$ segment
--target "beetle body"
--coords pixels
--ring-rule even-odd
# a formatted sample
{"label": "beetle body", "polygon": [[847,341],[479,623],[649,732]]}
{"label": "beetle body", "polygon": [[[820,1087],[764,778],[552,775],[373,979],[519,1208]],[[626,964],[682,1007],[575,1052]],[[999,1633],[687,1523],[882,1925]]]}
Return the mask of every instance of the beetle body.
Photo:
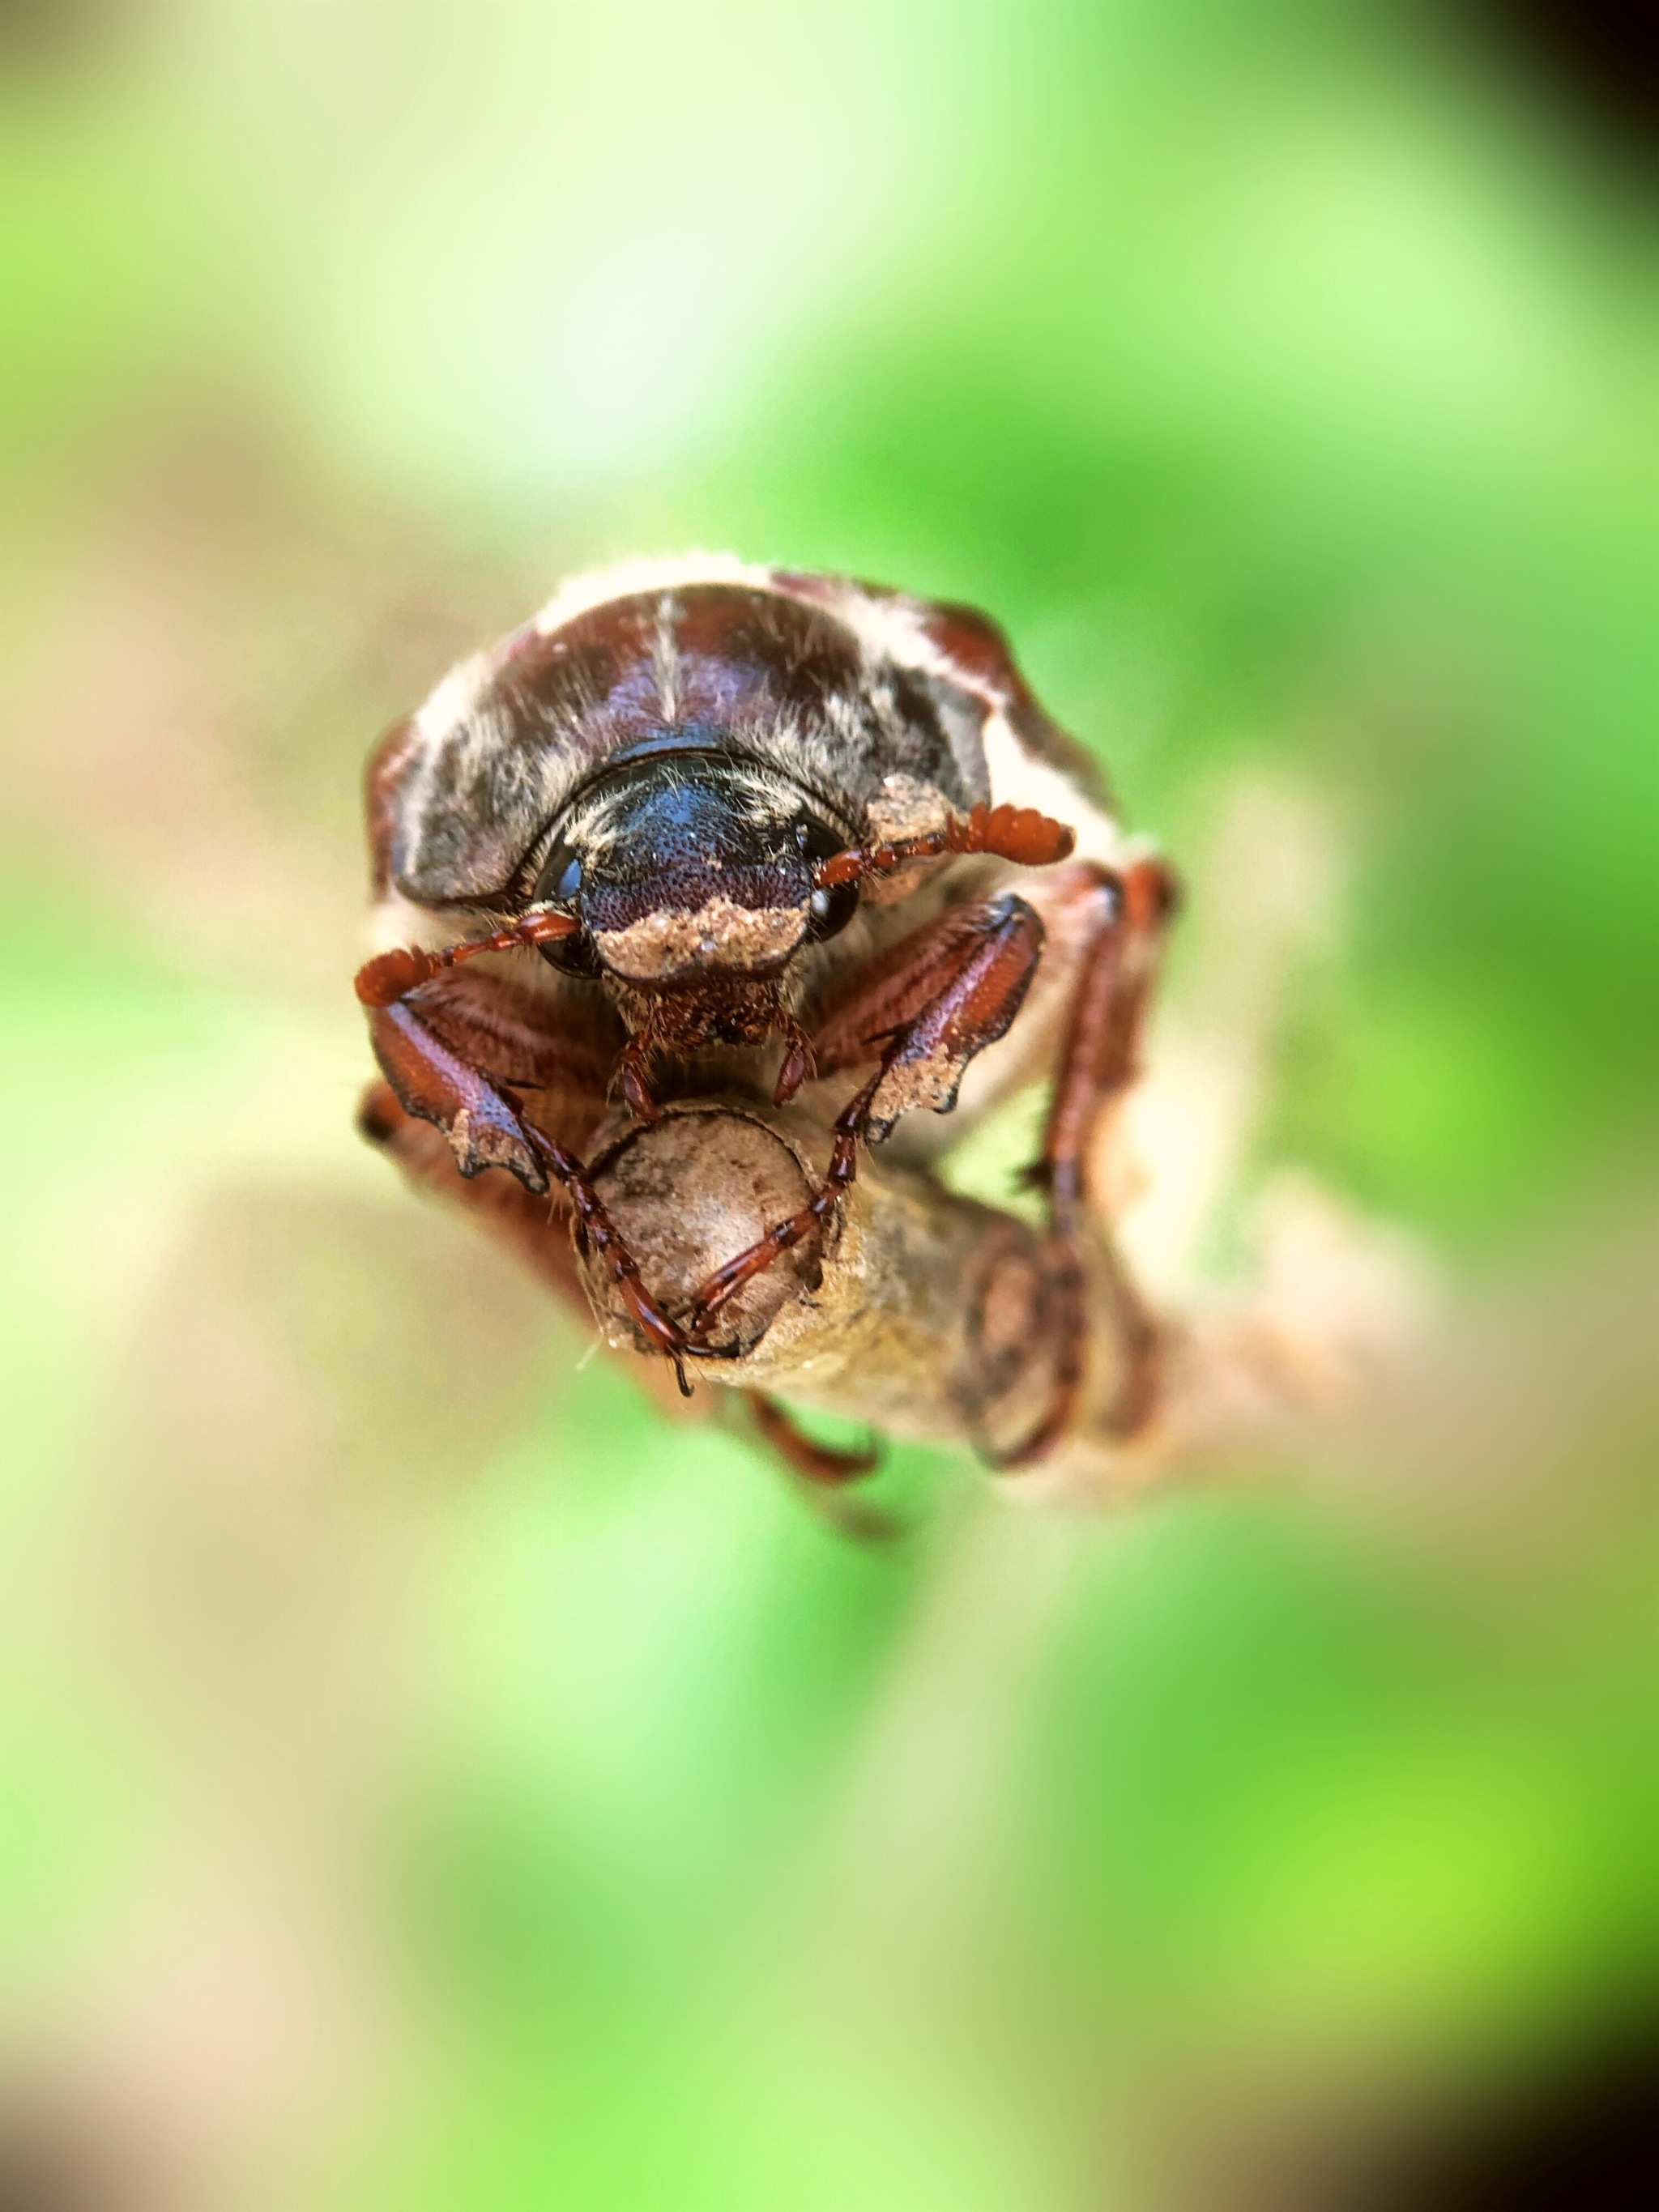
{"label": "beetle body", "polygon": [[[583,1237],[598,1233],[579,1158],[617,1093],[643,1120],[665,1099],[722,1091],[813,1107],[837,1135],[820,1218],[855,1171],[857,1145],[891,1136],[899,1154],[923,1162],[995,1098],[1040,1075],[1056,1078],[1056,1103],[1042,1169],[1060,1217],[1079,1202],[1087,1122],[1127,1075],[1146,971],[1168,905],[1166,877],[1121,833],[1090,758],[1036,704],[995,626],[975,612],[854,583],[699,556],[579,579],[494,649],[461,663],[377,750],[368,779],[378,956],[359,976],[382,1067],[402,1109],[444,1128],[464,1176],[504,1166],[531,1189],[563,1188]],[[660,1315],[657,1348],[696,1357],[707,1341]],[[845,1069],[876,1069],[849,1106]]]}

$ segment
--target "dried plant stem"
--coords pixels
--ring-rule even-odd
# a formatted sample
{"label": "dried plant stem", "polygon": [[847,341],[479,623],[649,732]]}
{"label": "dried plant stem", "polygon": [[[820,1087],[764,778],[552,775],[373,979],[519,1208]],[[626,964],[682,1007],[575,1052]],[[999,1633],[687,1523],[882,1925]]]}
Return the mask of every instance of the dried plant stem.
{"label": "dried plant stem", "polygon": [[[1042,1237],[1025,1224],[884,1161],[878,1151],[866,1155],[835,1224],[784,1255],[723,1310],[714,1340],[742,1346],[741,1357],[696,1368],[708,1382],[774,1391],[910,1439],[970,1444],[994,1457],[1038,1424],[1050,1397],[1060,1332],[1053,1324],[1053,1261]],[[624,1128],[596,1154],[592,1179],[653,1291],[671,1310],[684,1311],[707,1275],[803,1204],[828,1160],[823,1128],[809,1118],[719,1100],[670,1107],[656,1123]],[[1101,1254],[1097,1287],[1103,1323],[1092,1346],[1085,1419],[1102,1423],[1120,1392],[1133,1346],[1107,1255]],[[581,1263],[585,1285],[613,1346],[639,1345],[635,1328],[592,1258]]]}

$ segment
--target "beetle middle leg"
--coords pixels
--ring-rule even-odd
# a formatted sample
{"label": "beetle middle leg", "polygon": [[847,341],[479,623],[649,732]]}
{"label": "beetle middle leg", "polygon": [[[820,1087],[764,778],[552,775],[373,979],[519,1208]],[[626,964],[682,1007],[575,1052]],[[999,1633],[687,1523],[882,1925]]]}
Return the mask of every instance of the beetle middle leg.
{"label": "beetle middle leg", "polygon": [[968,1065],[977,1053],[1003,1036],[1019,1011],[1041,955],[1044,933],[1040,919],[1026,901],[1008,894],[950,911],[916,932],[856,977],[848,995],[830,1007],[811,1039],[819,1075],[877,1060],[876,1071],[845,1105],[833,1124],[831,1153],[823,1182],[807,1205],[717,1271],[702,1288],[691,1309],[690,1327],[701,1332],[736,1291],[830,1218],[842,1195],[855,1179],[860,1141],[881,1141],[901,1114],[921,1106],[950,1111]]}
{"label": "beetle middle leg", "polygon": [[755,1426],[768,1444],[792,1470],[810,1482],[834,1487],[855,1481],[872,1473],[880,1465],[882,1455],[878,1444],[852,1452],[825,1444],[806,1434],[780,1401],[760,1390],[750,1390],[744,1394]]}
{"label": "beetle middle leg", "polygon": [[[1042,1153],[1030,1179],[1047,1193],[1051,1215],[1048,1255],[1050,1298],[1060,1320],[1054,1396],[1042,1419],[1020,1443],[993,1455],[1001,1466],[1027,1465],[1048,1452],[1070,1422],[1082,1384],[1090,1324],[1088,1272],[1084,1260],[1086,1200],[1085,1166],[1101,1118],[1136,1077],[1141,1032],[1166,928],[1178,896],[1174,876],[1162,861],[1152,859],[1133,862],[1121,872],[1097,869],[1093,916],[1073,989]],[[1109,1246],[1097,1255],[1124,1340],[1127,1370],[1108,1425],[1125,1439],[1142,1426],[1157,1403],[1161,1346],[1158,1329]]]}

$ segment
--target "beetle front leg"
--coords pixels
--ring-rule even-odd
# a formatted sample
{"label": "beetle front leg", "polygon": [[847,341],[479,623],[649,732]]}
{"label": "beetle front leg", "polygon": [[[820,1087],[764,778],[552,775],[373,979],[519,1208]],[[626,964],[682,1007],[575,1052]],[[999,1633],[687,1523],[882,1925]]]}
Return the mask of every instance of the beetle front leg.
{"label": "beetle front leg", "polygon": [[[921,1107],[948,1113],[970,1060],[1005,1034],[1020,1009],[1040,957],[1044,935],[1040,918],[1024,900],[1007,895],[946,912],[858,975],[849,995],[833,1006],[811,1039],[819,1074],[877,1060],[876,1072],[848,1103],[833,1123],[831,1154],[823,1181],[808,1204],[709,1277],[691,1308],[691,1328],[701,1332],[738,1289],[830,1218],[842,1194],[856,1179],[859,1142],[883,1140],[901,1113]],[[793,1052],[780,1079],[778,1103],[790,1095],[795,1056]]]}
{"label": "beetle front leg", "polygon": [[879,1073],[855,1095],[833,1124],[831,1156],[820,1187],[803,1209],[773,1227],[767,1234],[716,1271],[701,1288],[690,1312],[691,1330],[703,1332],[722,1307],[744,1285],[830,1218],[842,1194],[857,1177],[857,1144],[866,1127],[870,1103],[881,1079]]}
{"label": "beetle front leg", "polygon": [[510,1088],[496,1083],[445,1044],[421,1018],[419,1008],[404,1000],[370,1012],[370,1040],[384,1075],[405,1111],[441,1128],[447,1137],[461,1174],[471,1178],[491,1166],[504,1167],[531,1191],[544,1194],[556,1180],[574,1212],[578,1237],[599,1254],[629,1313],[651,1345],[673,1362],[683,1393],[690,1394],[683,1364],[684,1357],[727,1358],[735,1352],[703,1345],[666,1315],[643,1285],[636,1263],[576,1156],[524,1115]]}

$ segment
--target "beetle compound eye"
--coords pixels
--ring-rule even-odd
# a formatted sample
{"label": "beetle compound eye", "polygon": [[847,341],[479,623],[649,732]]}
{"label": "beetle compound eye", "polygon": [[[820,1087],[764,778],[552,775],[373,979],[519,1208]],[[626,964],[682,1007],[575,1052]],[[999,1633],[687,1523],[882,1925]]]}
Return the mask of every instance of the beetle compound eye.
{"label": "beetle compound eye", "polygon": [[[533,895],[533,903],[569,910],[576,909],[584,886],[583,864],[579,854],[570,844],[562,839],[556,842],[541,871]],[[538,947],[545,961],[562,972],[574,976],[595,977],[601,970],[589,933],[585,928],[578,933],[543,943]]]}
{"label": "beetle compound eye", "polygon": [[793,836],[798,848],[805,858],[816,862],[825,860],[844,848],[846,841],[819,819],[811,816],[804,816],[794,823]]}
{"label": "beetle compound eye", "polygon": [[[832,887],[814,889],[810,896],[807,937],[811,941],[823,941],[836,935],[848,925],[859,906],[859,885],[855,880]],[[804,859],[819,864],[845,849],[846,840],[817,818],[808,815],[795,822],[793,839]]]}
{"label": "beetle compound eye", "polygon": [[581,860],[571,846],[561,840],[555,844],[541,872],[535,890],[535,902],[565,907],[572,905],[580,896],[584,880]]}
{"label": "beetle compound eye", "polygon": [[544,960],[561,972],[574,976],[592,978],[600,975],[600,965],[591,937],[585,929],[569,936],[543,942],[537,946]]}
{"label": "beetle compound eye", "polygon": [[809,902],[810,920],[807,934],[813,942],[833,938],[847,927],[859,908],[860,897],[858,884],[854,881],[826,889],[813,890]]}

